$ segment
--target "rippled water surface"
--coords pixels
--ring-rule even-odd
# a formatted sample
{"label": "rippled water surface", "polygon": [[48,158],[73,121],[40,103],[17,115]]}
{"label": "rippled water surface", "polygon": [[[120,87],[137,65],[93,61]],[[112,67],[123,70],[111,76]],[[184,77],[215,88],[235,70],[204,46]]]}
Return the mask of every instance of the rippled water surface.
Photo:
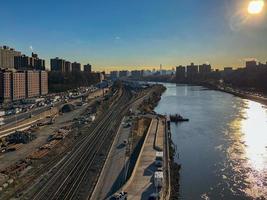
{"label": "rippled water surface", "polygon": [[177,156],[176,161],[182,165],[181,174],[180,186],[181,199],[189,200],[206,199],[224,199],[228,200],[259,199],[267,199],[267,111],[266,107],[259,103],[248,100],[241,99],[229,94],[217,91],[208,90],[199,86],[192,86],[169,84],[165,84],[167,89],[155,110],[156,112],[164,114],[178,113],[190,119],[190,121],[177,124],[172,124],[172,138],[177,147]]}

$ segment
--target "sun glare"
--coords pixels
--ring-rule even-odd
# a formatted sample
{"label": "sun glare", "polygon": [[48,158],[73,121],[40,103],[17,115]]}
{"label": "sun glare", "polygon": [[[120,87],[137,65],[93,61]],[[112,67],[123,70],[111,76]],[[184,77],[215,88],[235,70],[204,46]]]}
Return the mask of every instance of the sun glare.
{"label": "sun glare", "polygon": [[248,12],[251,14],[258,14],[262,12],[264,5],[264,1],[262,0],[253,0],[249,2],[248,8]]}

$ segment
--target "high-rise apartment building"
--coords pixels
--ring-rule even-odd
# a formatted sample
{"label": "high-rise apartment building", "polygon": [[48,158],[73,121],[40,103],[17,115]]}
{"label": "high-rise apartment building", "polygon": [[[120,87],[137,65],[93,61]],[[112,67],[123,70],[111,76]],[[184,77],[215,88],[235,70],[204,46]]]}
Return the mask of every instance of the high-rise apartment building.
{"label": "high-rise apartment building", "polygon": [[63,59],[61,59],[57,57],[53,59],[50,59],[50,63],[51,71],[54,71],[65,72],[65,60]]}
{"label": "high-rise apartment building", "polygon": [[129,75],[129,71],[125,70],[121,70],[123,71],[119,71],[119,75],[120,79],[122,77],[128,77]]}
{"label": "high-rise apartment building", "polygon": [[250,60],[252,61],[246,61],[246,68],[249,69],[256,69],[257,67],[257,62],[254,60]]}
{"label": "high-rise apartment building", "polygon": [[209,64],[202,64],[204,65],[199,65],[199,73],[202,74],[206,74],[211,72],[211,65]]}
{"label": "high-rise apartment building", "polygon": [[48,94],[48,73],[45,71],[40,71],[39,74],[40,77],[39,78],[40,95],[44,95]]}
{"label": "high-rise apartment building", "polygon": [[12,100],[14,101],[24,99],[26,98],[26,83],[25,72],[21,71],[17,71],[19,72],[14,72],[12,73],[11,90]]}
{"label": "high-rise apartment building", "polygon": [[67,61],[65,61],[65,72],[68,73],[72,71],[72,66],[71,62]]}
{"label": "high-rise apartment building", "polygon": [[39,58],[37,54],[32,53],[32,57],[31,57],[24,55],[19,56],[15,56],[14,60],[15,64],[15,69],[20,70],[45,70],[45,60]]}
{"label": "high-rise apartment building", "polygon": [[76,62],[72,63],[72,71],[74,72],[77,71],[75,72],[80,72],[81,70],[81,64],[79,63]]}
{"label": "high-rise apartment building", "polygon": [[89,64],[85,65],[84,66],[84,71],[87,72],[91,73],[92,71],[92,66]]}
{"label": "high-rise apartment building", "polygon": [[6,102],[11,101],[12,97],[11,96],[11,84],[12,76],[11,78],[12,72],[10,71],[1,70],[0,73],[0,102]]}
{"label": "high-rise apartment building", "polygon": [[176,81],[180,82],[178,81],[184,81],[186,76],[186,67],[182,66],[178,66],[177,68],[176,66]]}
{"label": "high-rise apartment building", "polygon": [[187,74],[186,72],[187,76],[188,79],[192,79],[196,78],[199,71],[198,70],[198,66],[196,65],[193,64],[195,63],[191,63],[191,64],[187,66]]}
{"label": "high-rise apartment building", "polygon": [[120,72],[116,71],[111,71],[110,74],[110,78],[114,80],[118,78],[118,73]]}
{"label": "high-rise apartment building", "polygon": [[26,90],[27,98],[30,98],[35,97],[40,95],[40,76],[39,71],[27,71],[25,72],[26,74]]}
{"label": "high-rise apartment building", "polygon": [[22,52],[16,51],[12,48],[7,47],[9,46],[2,46],[4,47],[0,47],[0,68],[5,69],[14,69],[14,59],[16,56],[20,56]]}
{"label": "high-rise apartment building", "polygon": [[131,76],[135,78],[139,78],[144,76],[143,75],[144,71],[142,70],[134,70],[132,71],[131,72]]}

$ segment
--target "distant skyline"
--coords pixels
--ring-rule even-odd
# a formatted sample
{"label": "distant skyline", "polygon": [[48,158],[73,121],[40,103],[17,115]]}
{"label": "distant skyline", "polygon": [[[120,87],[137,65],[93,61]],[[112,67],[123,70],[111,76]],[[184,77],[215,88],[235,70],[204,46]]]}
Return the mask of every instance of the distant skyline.
{"label": "distant skyline", "polygon": [[253,58],[265,63],[267,59],[267,8],[266,4],[262,13],[257,15],[250,15],[247,11],[249,0],[207,0],[203,1],[195,0],[138,0],[132,1],[118,0],[112,1],[104,0],[92,1],[94,0],[37,1],[30,0],[24,1],[14,0],[1,2],[0,23],[0,43],[14,48],[28,55],[33,51],[46,60],[46,66],[50,67],[49,58],[59,57],[72,61],[76,61],[85,64],[89,63],[93,65],[93,70],[106,71],[125,69],[131,70],[136,69],[159,68],[160,63],[165,68],[171,68],[178,65],[187,65],[192,62],[197,64],[210,63],[213,68],[234,67],[243,67],[245,60]]}

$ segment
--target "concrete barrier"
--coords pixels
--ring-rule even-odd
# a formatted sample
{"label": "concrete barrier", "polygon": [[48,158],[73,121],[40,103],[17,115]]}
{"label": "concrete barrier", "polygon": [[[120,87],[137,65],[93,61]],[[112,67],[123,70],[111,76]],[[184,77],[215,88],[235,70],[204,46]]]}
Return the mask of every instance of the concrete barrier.
{"label": "concrete barrier", "polygon": [[152,127],[153,122],[153,118],[150,123],[149,129],[147,131],[146,136],[142,145],[142,147],[138,156],[138,158],[136,162],[135,166],[132,173],[130,177],[126,183],[122,188],[122,191],[124,191],[131,183],[138,167],[142,153],[145,145],[144,145],[146,142],[150,131]]}
{"label": "concrete barrier", "polygon": [[166,158],[165,156],[165,161],[167,161],[167,166],[165,167],[167,167],[166,171],[167,175],[166,177],[167,181],[166,186],[167,184],[167,191],[165,186],[165,191],[163,197],[164,200],[169,200],[170,198],[171,189],[170,176],[170,165],[169,158],[170,160],[169,153],[169,135],[168,122],[166,118],[165,119],[165,133],[164,142],[165,150],[166,154],[165,152]]}
{"label": "concrete barrier", "polygon": [[[150,125],[146,133],[145,139],[144,140],[139,154],[136,162],[134,168],[130,177],[124,185],[117,191],[121,192],[119,191],[125,191],[126,188],[129,187],[129,186],[131,183],[135,174],[137,169],[138,169],[138,165],[140,161],[141,156],[145,145],[144,144],[146,143],[148,136],[149,133],[152,127],[153,122],[153,118],[150,123]],[[112,195],[107,198],[105,199],[108,200],[110,199]]]}

